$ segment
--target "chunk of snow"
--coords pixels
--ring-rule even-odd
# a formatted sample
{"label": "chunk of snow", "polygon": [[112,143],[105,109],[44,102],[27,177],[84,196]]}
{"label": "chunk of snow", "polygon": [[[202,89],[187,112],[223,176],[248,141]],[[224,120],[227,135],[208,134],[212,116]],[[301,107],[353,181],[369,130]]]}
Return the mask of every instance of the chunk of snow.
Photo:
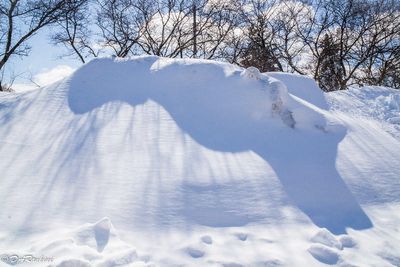
{"label": "chunk of snow", "polygon": [[311,238],[311,241],[315,243],[319,243],[333,248],[338,248],[336,249],[342,250],[342,245],[330,231],[324,228],[325,229],[321,229],[316,235]]}
{"label": "chunk of snow", "polygon": [[331,248],[322,245],[316,244],[312,244],[308,250],[311,255],[316,259],[321,262],[327,264],[332,265],[337,263],[339,259],[339,256],[337,252]]}
{"label": "chunk of snow", "polygon": [[351,237],[347,235],[341,235],[339,238],[339,240],[342,245],[342,247],[349,248],[355,247],[357,244],[355,240]]}
{"label": "chunk of snow", "polygon": [[289,93],[322,109],[328,109],[328,105],[324,93],[313,79],[307,76],[295,74],[278,72],[268,72],[267,75],[272,77],[282,82],[286,87]]}
{"label": "chunk of snow", "polygon": [[103,219],[96,223],[95,223],[94,227],[95,237],[97,244],[97,248],[99,252],[103,251],[108,242],[110,237],[111,223],[109,219],[107,218],[103,218]]}
{"label": "chunk of snow", "polygon": [[241,72],[241,76],[251,79],[260,80],[261,78],[261,74],[257,67],[248,67]]}

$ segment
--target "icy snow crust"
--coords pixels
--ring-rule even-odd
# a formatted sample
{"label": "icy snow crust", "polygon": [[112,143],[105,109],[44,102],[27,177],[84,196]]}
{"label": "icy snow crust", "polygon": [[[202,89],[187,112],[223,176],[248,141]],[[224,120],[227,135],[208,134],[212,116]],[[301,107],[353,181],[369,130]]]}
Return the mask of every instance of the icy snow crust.
{"label": "icy snow crust", "polygon": [[[54,261],[40,266],[321,266],[328,264],[343,266],[391,266],[399,263],[399,194],[399,141],[381,127],[377,120],[353,118],[351,113],[330,109],[333,94],[328,101],[312,80],[300,76],[278,73],[262,74],[255,68],[242,69],[232,65],[200,60],[176,60],[153,57],[137,57],[129,60],[113,59],[93,60],[59,83],[28,93],[0,96],[0,202],[0,254],[12,254],[54,257]],[[3,255],[1,265],[9,259]]]}

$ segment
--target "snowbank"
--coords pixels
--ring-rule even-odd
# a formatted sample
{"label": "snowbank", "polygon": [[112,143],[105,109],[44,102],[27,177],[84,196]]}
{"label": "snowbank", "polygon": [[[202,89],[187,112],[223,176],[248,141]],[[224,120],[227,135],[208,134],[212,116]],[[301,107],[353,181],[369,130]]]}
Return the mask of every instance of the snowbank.
{"label": "snowbank", "polygon": [[400,167],[398,163],[400,143],[376,125],[353,119],[348,113],[336,113],[324,108],[324,96],[309,79],[293,75],[275,74],[262,74],[253,68],[245,70],[232,65],[202,60],[176,60],[153,57],[137,57],[132,59],[96,59],[77,70],[69,77],[53,85],[26,93],[0,96],[0,197],[1,205],[0,254],[55,257],[50,266],[111,266],[125,265],[186,266],[319,266],[323,264],[382,265],[399,257],[398,253],[380,248],[387,247],[398,248],[399,238],[395,236],[400,219],[394,215],[398,211]]}
{"label": "snowbank", "polygon": [[368,86],[364,87],[353,87],[345,91],[338,91],[327,94],[331,106],[333,110],[344,112],[357,117],[364,117],[369,118],[381,123],[383,128],[397,138],[400,138],[399,131],[400,133],[400,90],[382,87],[372,86]]}
{"label": "snowbank", "polygon": [[[132,105],[142,104],[148,101],[154,101],[162,105],[174,118],[179,123],[188,112],[202,113],[194,116],[214,120],[213,124],[235,117],[235,123],[231,125],[236,128],[243,128],[243,123],[267,120],[274,124],[272,117],[280,117],[283,123],[293,128],[297,122],[297,127],[324,127],[324,118],[313,111],[299,104],[289,96],[286,86],[281,82],[266,75],[255,72],[255,67],[244,70],[228,64],[197,60],[187,60],[159,59],[155,57],[141,57],[134,60],[119,60],[105,59],[95,60],[83,67],[71,77],[68,99],[71,110],[78,114],[85,113],[106,103],[114,101],[126,102]],[[193,127],[204,126],[196,122]],[[221,131],[226,131],[227,123]],[[236,132],[238,129],[229,129]]]}

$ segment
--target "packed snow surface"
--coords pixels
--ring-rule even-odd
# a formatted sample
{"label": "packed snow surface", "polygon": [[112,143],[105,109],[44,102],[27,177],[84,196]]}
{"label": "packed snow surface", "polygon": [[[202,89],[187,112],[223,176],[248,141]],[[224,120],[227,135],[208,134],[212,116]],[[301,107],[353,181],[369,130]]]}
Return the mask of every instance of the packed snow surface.
{"label": "packed snow surface", "polygon": [[302,76],[280,73],[261,74],[256,68],[243,69],[232,65],[212,61],[150,57],[137,57],[127,60],[106,58],[93,60],[62,81],[31,92],[0,95],[0,244],[1,266],[11,264],[48,266],[253,266],[400,266],[400,166],[399,93],[387,88],[357,88],[344,92],[324,94],[312,80]]}

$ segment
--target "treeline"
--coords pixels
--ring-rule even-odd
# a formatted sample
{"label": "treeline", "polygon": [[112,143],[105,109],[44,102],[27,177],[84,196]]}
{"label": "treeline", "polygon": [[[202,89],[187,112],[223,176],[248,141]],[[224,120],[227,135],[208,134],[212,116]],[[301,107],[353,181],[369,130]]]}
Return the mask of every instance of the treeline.
{"label": "treeline", "polygon": [[25,56],[29,54],[28,40],[45,27],[51,28],[51,42],[66,47],[68,56],[74,56],[84,63],[91,58],[103,55],[114,55],[120,57],[145,54],[176,58],[184,57],[222,60],[245,67],[254,66],[263,71],[287,71],[312,76],[324,91],[342,90],[351,85],[379,85],[400,88],[400,0],[307,0],[299,1],[275,0],[74,0],[2,0],[0,6],[0,51],[1,91],[9,88],[5,82],[4,71],[10,59],[15,56]]}

